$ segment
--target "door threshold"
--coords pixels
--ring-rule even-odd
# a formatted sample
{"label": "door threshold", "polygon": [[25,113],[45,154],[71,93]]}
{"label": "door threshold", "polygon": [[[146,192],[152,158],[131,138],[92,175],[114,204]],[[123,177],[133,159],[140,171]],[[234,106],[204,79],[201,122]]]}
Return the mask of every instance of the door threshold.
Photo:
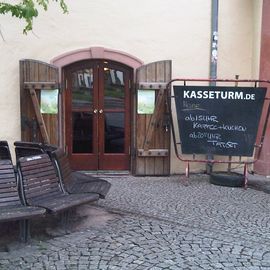
{"label": "door threshold", "polygon": [[123,171],[107,170],[100,170],[96,171],[79,171],[86,174],[95,175],[130,175],[130,171]]}

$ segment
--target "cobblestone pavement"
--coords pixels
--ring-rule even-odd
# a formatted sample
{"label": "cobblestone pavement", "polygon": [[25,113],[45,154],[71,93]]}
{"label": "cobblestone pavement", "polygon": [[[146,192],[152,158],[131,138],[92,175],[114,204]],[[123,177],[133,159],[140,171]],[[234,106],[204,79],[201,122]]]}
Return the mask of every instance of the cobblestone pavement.
{"label": "cobblestone pavement", "polygon": [[209,184],[207,175],[197,175],[192,177],[189,185],[185,186],[180,176],[162,177],[143,177],[121,176],[107,178],[112,184],[112,188],[105,200],[100,200],[96,205],[85,205],[80,207],[77,212],[76,217],[80,217],[76,222],[77,226],[72,233],[56,237],[50,237],[41,241],[34,240],[30,245],[13,249],[8,252],[0,252],[0,269],[131,269],[149,269],[153,270],[170,269],[270,269],[270,195],[260,191],[249,189],[221,187]]}

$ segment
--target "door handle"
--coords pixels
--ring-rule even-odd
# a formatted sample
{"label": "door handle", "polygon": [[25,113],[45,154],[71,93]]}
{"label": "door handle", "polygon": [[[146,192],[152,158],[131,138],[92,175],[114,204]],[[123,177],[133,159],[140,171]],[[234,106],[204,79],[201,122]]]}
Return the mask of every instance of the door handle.
{"label": "door handle", "polygon": [[99,111],[96,109],[93,110],[94,114],[95,114]]}
{"label": "door handle", "polygon": [[102,108],[101,110],[100,108],[99,113],[102,114],[103,112]]}

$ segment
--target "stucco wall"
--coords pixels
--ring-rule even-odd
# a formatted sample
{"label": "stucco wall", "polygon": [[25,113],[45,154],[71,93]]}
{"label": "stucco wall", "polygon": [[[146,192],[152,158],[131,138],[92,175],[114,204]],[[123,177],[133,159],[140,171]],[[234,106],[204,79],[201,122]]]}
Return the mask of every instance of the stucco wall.
{"label": "stucco wall", "polygon": [[261,0],[257,1],[253,1],[253,56],[252,60],[253,64],[252,70],[253,78],[257,79],[258,77],[259,79],[260,59],[261,38],[262,22],[262,10],[263,2],[264,1]]}
{"label": "stucco wall", "polygon": [[[26,36],[22,34],[23,22],[8,16],[0,16],[0,25],[5,41],[0,39],[0,92],[1,96],[0,103],[1,112],[0,121],[0,138],[12,141],[20,139],[19,79],[19,60],[25,58],[37,59],[48,62],[55,57],[68,51],[95,46],[100,46],[118,50],[134,55],[146,63],[167,59],[173,59],[173,77],[207,78],[209,74],[211,0],[138,0],[134,1],[120,0],[77,1],[67,0],[69,15],[63,15],[55,3],[51,4],[48,12],[41,12],[39,18],[34,21],[34,31]],[[260,15],[260,5],[254,5],[253,0],[228,0],[220,1],[219,20],[219,40],[218,77],[231,78],[237,73],[242,78],[252,78],[257,74],[255,56],[259,47],[254,40],[255,33],[260,25],[257,15],[254,23],[254,6]],[[183,166],[173,156],[170,169],[174,173],[182,171]]]}
{"label": "stucco wall", "polygon": [[224,78],[233,78],[237,74],[243,79],[250,79],[252,75],[253,38],[253,33],[254,29],[253,26],[254,22],[253,13],[253,0],[228,0],[224,1],[219,1],[219,48],[218,71],[218,76]]}

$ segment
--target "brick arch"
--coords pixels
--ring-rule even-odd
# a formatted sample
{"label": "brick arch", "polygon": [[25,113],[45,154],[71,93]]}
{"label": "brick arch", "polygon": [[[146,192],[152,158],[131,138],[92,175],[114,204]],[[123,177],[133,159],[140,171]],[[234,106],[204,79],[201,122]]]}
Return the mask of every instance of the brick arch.
{"label": "brick arch", "polygon": [[63,67],[78,61],[90,59],[102,59],[114,61],[118,62],[130,67],[134,70],[143,65],[143,61],[131,55],[121,51],[115,50],[110,49],[102,47],[89,47],[91,48],[87,48],[76,50],[62,54],[56,57],[51,60],[51,64],[58,66],[60,73]]}

